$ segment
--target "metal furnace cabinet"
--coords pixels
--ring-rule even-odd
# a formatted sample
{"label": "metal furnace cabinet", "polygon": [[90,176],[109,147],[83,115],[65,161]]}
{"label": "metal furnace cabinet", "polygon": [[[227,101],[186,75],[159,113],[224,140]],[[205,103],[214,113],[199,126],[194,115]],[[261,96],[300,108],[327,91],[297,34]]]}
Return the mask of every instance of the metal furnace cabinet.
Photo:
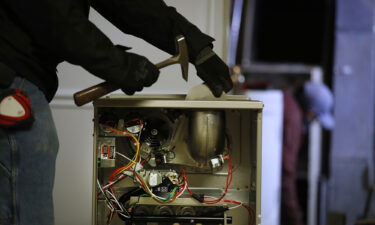
{"label": "metal furnace cabinet", "polygon": [[256,101],[252,101],[242,96],[227,96],[226,101],[186,101],[184,95],[113,95],[95,101],[94,129],[93,202],[93,225],[148,224],[205,224],[233,224],[238,225],[261,224],[261,132],[263,103]]}

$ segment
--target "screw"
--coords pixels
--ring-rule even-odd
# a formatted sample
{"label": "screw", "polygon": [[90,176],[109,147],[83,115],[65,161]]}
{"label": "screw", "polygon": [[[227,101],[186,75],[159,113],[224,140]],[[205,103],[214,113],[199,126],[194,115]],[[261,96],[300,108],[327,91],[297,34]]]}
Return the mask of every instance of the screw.
{"label": "screw", "polygon": [[158,134],[158,130],[156,129],[152,129],[151,132],[152,135],[156,136]]}

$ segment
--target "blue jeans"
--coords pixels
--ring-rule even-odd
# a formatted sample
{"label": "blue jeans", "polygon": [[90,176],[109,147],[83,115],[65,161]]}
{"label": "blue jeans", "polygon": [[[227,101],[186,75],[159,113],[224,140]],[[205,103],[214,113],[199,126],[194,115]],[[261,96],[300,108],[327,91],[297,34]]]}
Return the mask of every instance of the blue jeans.
{"label": "blue jeans", "polygon": [[[52,192],[54,181],[55,167],[55,163],[59,145],[55,127],[49,106],[43,94],[35,85],[24,79],[17,77],[9,88],[17,88],[22,90],[31,100],[35,120],[31,127],[27,128],[0,128],[0,225],[50,225],[54,224],[53,206]],[[8,89],[0,89],[0,94],[7,90]]]}

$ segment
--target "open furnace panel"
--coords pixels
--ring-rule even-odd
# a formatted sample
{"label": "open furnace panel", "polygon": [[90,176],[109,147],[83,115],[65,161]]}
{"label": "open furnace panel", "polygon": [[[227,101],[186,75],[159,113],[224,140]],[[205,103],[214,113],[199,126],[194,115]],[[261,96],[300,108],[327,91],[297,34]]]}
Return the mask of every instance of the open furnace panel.
{"label": "open furnace panel", "polygon": [[94,132],[94,195],[93,220],[95,225],[119,224],[135,225],[168,224],[201,224],[205,225],[228,224],[244,225],[253,224],[260,224],[260,200],[261,114],[262,104],[237,97],[230,97],[228,101],[185,101],[183,96],[138,96],[128,97],[122,95],[98,100],[94,103],[95,107]]}

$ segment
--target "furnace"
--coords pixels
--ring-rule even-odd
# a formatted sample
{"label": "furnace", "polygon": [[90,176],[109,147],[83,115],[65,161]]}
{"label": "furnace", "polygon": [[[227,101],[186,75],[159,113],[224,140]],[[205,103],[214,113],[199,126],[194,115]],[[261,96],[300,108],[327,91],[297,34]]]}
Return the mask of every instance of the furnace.
{"label": "furnace", "polygon": [[184,95],[113,95],[95,101],[94,130],[94,162],[93,225],[112,225],[197,224],[209,225],[224,224],[234,224],[238,225],[261,224],[260,206],[261,168],[261,129],[263,104],[257,101],[253,101],[241,96],[227,96],[225,101],[219,100],[186,100]]}

